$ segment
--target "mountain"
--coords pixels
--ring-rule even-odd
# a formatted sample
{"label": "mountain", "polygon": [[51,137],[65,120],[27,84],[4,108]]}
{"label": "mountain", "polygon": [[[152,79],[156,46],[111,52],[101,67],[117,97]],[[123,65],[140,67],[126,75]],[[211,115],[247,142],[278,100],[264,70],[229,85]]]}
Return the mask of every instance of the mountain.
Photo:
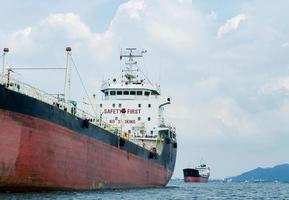
{"label": "mountain", "polygon": [[248,181],[252,182],[261,181],[272,181],[289,182],[289,164],[283,164],[270,168],[262,168],[260,167],[250,171],[244,173],[238,176],[231,177],[226,179],[227,181],[240,182]]}

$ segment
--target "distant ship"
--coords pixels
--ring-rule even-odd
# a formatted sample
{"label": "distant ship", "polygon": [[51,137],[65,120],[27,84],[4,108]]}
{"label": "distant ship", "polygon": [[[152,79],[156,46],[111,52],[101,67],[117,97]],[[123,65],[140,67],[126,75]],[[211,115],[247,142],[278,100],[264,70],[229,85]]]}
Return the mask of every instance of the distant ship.
{"label": "distant ship", "polygon": [[0,191],[33,191],[56,190],[78,190],[145,187],[161,187],[166,185],[172,176],[175,165],[177,150],[176,132],[175,128],[165,123],[163,112],[165,106],[171,103],[170,98],[162,98],[159,85],[154,85],[148,79],[143,78],[136,59],[143,56],[146,51],[137,52],[135,48],[129,48],[121,52],[120,58],[126,61],[120,78],[113,78],[104,82],[101,89],[102,95],[101,100],[94,104],[89,105],[94,108],[87,112],[78,108],[76,102],[70,98],[71,65],[75,63],[71,59],[71,48],[67,47],[67,65],[65,69],[65,86],[64,94],[53,96],[36,88],[11,77],[11,69],[6,69],[5,62],[5,56],[10,49],[5,48],[3,54],[3,66],[0,87]]}
{"label": "distant ship", "polygon": [[184,179],[185,182],[198,182],[207,183],[210,175],[210,168],[204,164],[202,164],[195,168],[189,168],[183,169]]}

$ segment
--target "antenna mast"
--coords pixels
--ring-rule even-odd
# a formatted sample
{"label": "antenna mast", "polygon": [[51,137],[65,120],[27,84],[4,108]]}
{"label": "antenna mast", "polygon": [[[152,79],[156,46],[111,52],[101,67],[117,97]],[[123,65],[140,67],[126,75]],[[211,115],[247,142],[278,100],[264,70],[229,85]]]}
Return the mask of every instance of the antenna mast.
{"label": "antenna mast", "polygon": [[70,100],[71,83],[71,58],[72,52],[70,51],[72,51],[71,47],[66,47],[67,56],[66,65],[65,77],[64,94],[64,101],[67,102]]}
{"label": "antenna mast", "polygon": [[134,48],[126,48],[126,52],[124,54],[121,49],[120,56],[120,60],[122,60],[122,58],[128,58],[128,62],[125,63],[127,67],[123,70],[124,74],[125,74],[124,76],[127,80],[129,83],[134,82],[134,78],[135,80],[138,76],[137,75],[138,70],[139,70],[137,66],[137,61],[134,60],[134,58],[143,57],[143,54],[148,52],[146,51],[148,50],[143,50],[139,53],[133,53],[138,49]]}
{"label": "antenna mast", "polygon": [[6,59],[5,61],[6,55],[9,51],[9,48],[4,48],[3,51],[3,60],[2,73],[1,84],[4,85],[4,81],[5,71]]}

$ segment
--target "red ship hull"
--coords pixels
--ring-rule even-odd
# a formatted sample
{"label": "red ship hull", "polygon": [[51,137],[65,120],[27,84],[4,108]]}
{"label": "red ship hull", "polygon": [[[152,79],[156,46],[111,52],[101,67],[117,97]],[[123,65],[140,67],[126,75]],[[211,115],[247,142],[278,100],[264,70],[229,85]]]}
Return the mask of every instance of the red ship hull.
{"label": "red ship hull", "polygon": [[0,190],[20,191],[49,190],[68,190],[114,188],[165,186],[170,179],[172,171],[160,164],[148,161],[143,158],[116,147],[100,141],[94,138],[80,134],[67,128],[48,121],[27,115],[0,109]]}
{"label": "red ship hull", "polygon": [[198,177],[188,176],[184,178],[184,181],[187,182],[192,182],[207,183],[208,182],[208,178]]}

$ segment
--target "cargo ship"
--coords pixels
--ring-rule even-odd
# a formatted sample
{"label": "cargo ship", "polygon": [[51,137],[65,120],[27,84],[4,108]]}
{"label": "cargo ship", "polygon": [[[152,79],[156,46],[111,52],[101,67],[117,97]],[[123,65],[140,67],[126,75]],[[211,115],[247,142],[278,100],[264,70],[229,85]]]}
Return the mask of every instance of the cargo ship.
{"label": "cargo ship", "polygon": [[210,169],[207,165],[203,164],[202,164],[195,168],[189,168],[183,169],[184,179],[185,182],[196,182],[207,183],[210,175]]}
{"label": "cargo ship", "polygon": [[71,47],[66,47],[67,61],[65,68],[64,94],[60,95],[52,95],[20,81],[12,77],[11,68],[6,67],[5,59],[10,49],[4,47],[3,56],[3,65],[0,88],[0,191],[40,191],[63,190],[80,190],[126,188],[163,187],[169,182],[174,170],[177,152],[176,129],[164,121],[164,106],[171,104],[171,99],[162,97],[159,85],[152,84],[149,80],[143,77],[137,59],[142,58],[146,51],[138,51],[134,48],[128,48],[121,51],[120,57],[123,68],[120,76],[109,79],[103,82],[100,93],[100,101],[95,94],[91,96],[89,109],[79,109],[77,102],[70,98],[71,73],[73,68],[72,52]]}

